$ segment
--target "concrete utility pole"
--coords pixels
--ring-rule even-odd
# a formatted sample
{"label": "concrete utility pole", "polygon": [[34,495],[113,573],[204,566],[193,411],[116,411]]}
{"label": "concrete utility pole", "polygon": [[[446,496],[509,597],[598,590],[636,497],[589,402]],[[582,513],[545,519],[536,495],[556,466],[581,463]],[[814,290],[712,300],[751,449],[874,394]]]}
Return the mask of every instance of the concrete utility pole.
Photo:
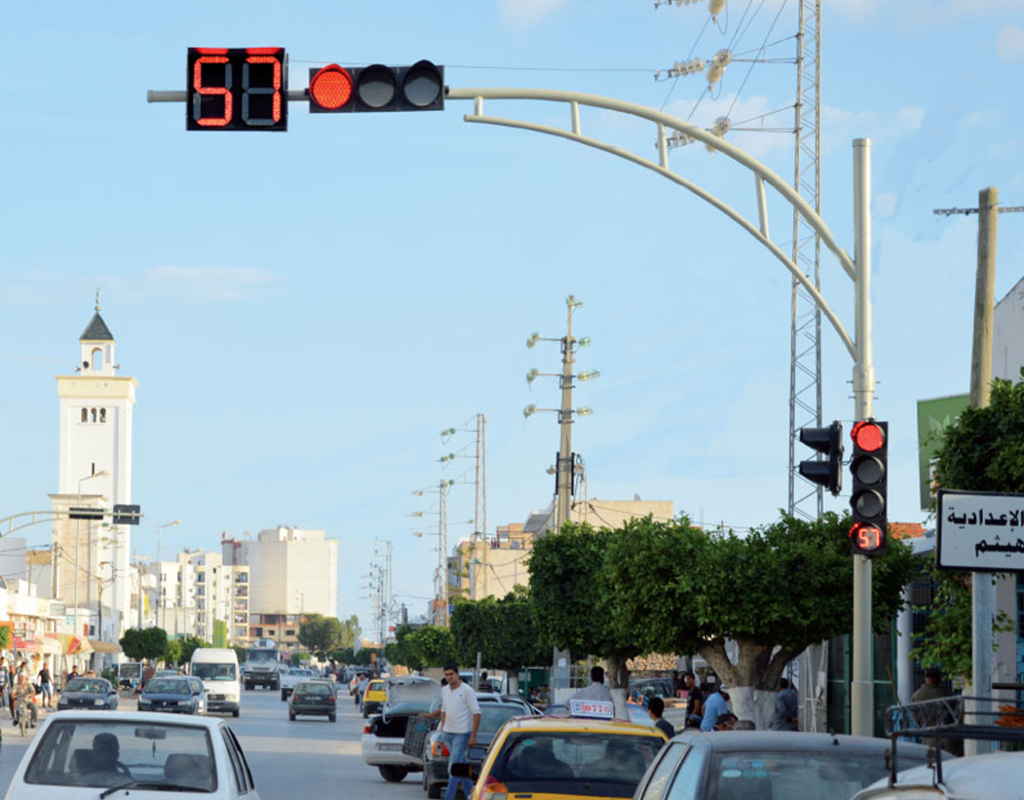
{"label": "concrete utility pole", "polygon": [[567,332],[562,342],[561,405],[559,412],[560,434],[560,444],[557,468],[558,481],[557,486],[556,531],[560,531],[570,516],[573,474],[572,442],[572,424],[573,408],[572,401],[574,356],[575,340],[572,334],[572,319],[574,307],[580,303],[571,295],[567,300]]}

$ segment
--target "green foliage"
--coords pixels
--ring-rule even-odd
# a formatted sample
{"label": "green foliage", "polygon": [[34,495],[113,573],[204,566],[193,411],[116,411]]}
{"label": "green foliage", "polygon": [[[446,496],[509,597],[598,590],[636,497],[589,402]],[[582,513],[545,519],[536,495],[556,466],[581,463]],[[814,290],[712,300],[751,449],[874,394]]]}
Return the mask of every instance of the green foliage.
{"label": "green foliage", "polygon": [[373,656],[379,652],[376,648],[367,648],[365,647],[356,652],[351,647],[336,651],[331,656],[336,662],[349,665],[362,666],[369,666],[373,661]]}
{"label": "green foliage", "polygon": [[180,640],[169,640],[164,655],[165,663],[182,664],[182,648]]}
{"label": "green foliage", "polygon": [[358,616],[353,614],[347,619],[342,622],[343,631],[342,632],[342,641],[339,648],[350,648],[354,646],[362,631],[358,620]]}
{"label": "green foliage", "polygon": [[530,590],[535,618],[544,639],[559,648],[568,650],[577,657],[594,656],[624,660],[646,653],[640,639],[643,631],[634,627],[615,625],[613,618],[615,588],[610,571],[605,569],[606,555],[621,541],[622,549],[628,549],[628,542],[623,541],[624,530],[595,529],[584,523],[581,527],[568,522],[558,534],[550,534],[537,540],[529,558]]}
{"label": "green foliage", "polygon": [[194,651],[199,648],[209,648],[213,646],[211,643],[205,641],[195,635],[190,635],[177,641],[181,647],[181,655],[179,663],[184,665],[190,663]]}
{"label": "green foliage", "polygon": [[237,645],[232,646],[232,648],[235,652],[237,658],[240,665],[246,663],[248,658],[248,650],[244,647]]}
{"label": "green foliage", "polygon": [[298,635],[298,641],[310,651],[317,654],[319,658],[326,659],[330,653],[343,647],[343,641],[345,629],[342,623],[335,617],[325,617],[319,614],[310,614],[305,621],[301,623]]}
{"label": "green foliage", "polygon": [[[936,454],[936,481],[940,487],[965,491],[1024,493],[1024,368],[1019,383],[998,379],[992,381],[989,405],[983,408],[968,408],[947,428]],[[923,632],[914,636],[914,648],[910,655],[922,665],[938,667],[950,677],[968,681],[971,673],[971,573],[943,571],[932,568],[931,575],[937,586],[935,597]],[[993,621],[993,633],[1010,630],[1009,617],[1001,610]]]}
{"label": "green foliage", "polygon": [[307,652],[292,652],[289,661],[291,667],[300,667],[311,660],[311,654]]}
{"label": "green foliage", "polygon": [[415,628],[407,625],[399,628],[396,632],[396,642],[385,648],[385,656],[390,663],[405,666],[414,671],[418,671],[428,667],[438,667],[457,660],[457,651],[452,631],[447,628],[439,626],[424,626]]}
{"label": "green foliage", "polygon": [[118,670],[115,668],[109,668],[101,672],[101,676],[110,682],[115,689],[119,686],[119,679]]}
{"label": "green foliage", "polygon": [[136,662],[145,659],[152,660],[160,658],[166,654],[168,642],[166,631],[157,627],[141,629],[132,628],[127,630],[124,635],[120,638],[119,643],[124,653]]}
{"label": "green foliage", "polygon": [[404,666],[413,671],[421,671],[425,666],[418,652],[413,647],[415,640],[410,641],[409,636],[416,629],[408,625],[403,625],[398,627],[395,634],[395,642],[387,644],[385,648],[385,657],[390,664]]}
{"label": "green foliage", "polygon": [[[758,688],[774,689],[786,663],[810,645],[852,630],[852,566],[847,535],[850,518],[828,513],[813,523],[789,517],[740,537],[731,532],[706,531],[692,526],[687,519],[662,524],[649,518],[627,522],[608,547],[606,573],[612,619],[619,632],[636,631],[641,650],[691,655],[699,652],[721,670],[726,639],[739,642],[741,663],[734,665],[739,672],[722,678]],[[902,590],[915,571],[909,546],[892,540],[886,555],[873,561],[873,610],[876,630],[885,631],[902,603]]]}
{"label": "green foliage", "polygon": [[456,604],[451,618],[451,630],[455,641],[459,663],[467,665],[475,664],[476,654],[480,652],[483,665],[504,670],[512,670],[549,659],[551,647],[545,647],[527,589],[518,586],[503,599],[486,598],[478,601],[461,601]]}
{"label": "green foliage", "polygon": [[8,625],[0,626],[0,651],[5,651],[11,648],[11,627]]}

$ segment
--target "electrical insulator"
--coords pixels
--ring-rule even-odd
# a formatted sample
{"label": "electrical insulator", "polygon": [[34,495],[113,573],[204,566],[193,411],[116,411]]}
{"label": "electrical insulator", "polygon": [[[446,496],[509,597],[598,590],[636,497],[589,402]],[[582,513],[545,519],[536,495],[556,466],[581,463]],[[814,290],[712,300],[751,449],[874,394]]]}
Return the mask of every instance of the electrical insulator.
{"label": "electrical insulator", "polygon": [[724,137],[731,127],[731,121],[728,117],[720,116],[714,122],[710,130],[711,132],[720,137]]}
{"label": "electrical insulator", "polygon": [[724,66],[717,61],[713,61],[708,67],[706,73],[706,77],[709,87],[711,87],[720,81],[724,72]]}
{"label": "electrical insulator", "polygon": [[731,63],[732,57],[731,51],[727,49],[721,49],[714,55],[713,62],[721,64],[723,67],[727,66]]}
{"label": "electrical insulator", "polygon": [[712,20],[717,22],[717,18],[725,8],[726,4],[726,0],[708,0],[709,10]]}

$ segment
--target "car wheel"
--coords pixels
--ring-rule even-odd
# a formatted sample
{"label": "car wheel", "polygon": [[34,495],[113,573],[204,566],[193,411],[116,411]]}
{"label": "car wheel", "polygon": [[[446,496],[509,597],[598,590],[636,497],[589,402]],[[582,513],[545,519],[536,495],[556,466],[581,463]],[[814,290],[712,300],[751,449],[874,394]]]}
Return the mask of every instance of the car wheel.
{"label": "car wheel", "polygon": [[368,718],[369,714],[370,713],[366,710],[364,710],[362,714],[362,715],[364,719]]}
{"label": "car wheel", "polygon": [[336,722],[336,715],[332,715],[334,714],[330,715],[329,716],[329,722],[334,723]]}
{"label": "car wheel", "polygon": [[444,784],[438,783],[427,783],[426,788],[428,798],[435,800],[442,797],[442,791]]}
{"label": "car wheel", "polygon": [[240,714],[240,710],[239,709],[235,709],[234,711],[233,709],[232,715],[234,718],[238,718]]}
{"label": "car wheel", "polygon": [[381,775],[385,781],[392,782],[402,782],[408,773],[408,768],[391,765],[380,765],[378,768]]}
{"label": "car wheel", "polygon": [[287,695],[286,693],[283,689],[281,692],[281,698],[282,702],[287,700]]}
{"label": "car wheel", "polygon": [[291,721],[295,721],[296,719],[296,714],[291,712],[289,712],[289,720]]}

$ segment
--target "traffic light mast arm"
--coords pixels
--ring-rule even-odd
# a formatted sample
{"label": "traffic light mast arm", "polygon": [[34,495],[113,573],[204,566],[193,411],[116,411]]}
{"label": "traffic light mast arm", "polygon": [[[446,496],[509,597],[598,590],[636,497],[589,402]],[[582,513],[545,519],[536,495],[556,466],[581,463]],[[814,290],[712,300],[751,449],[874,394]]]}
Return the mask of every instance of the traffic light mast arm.
{"label": "traffic light mast arm", "polygon": [[[188,99],[188,95],[187,91],[181,90],[147,90],[147,103],[174,103],[178,102],[185,103]],[[289,89],[285,94],[289,102],[308,102],[308,94],[306,89]]]}

